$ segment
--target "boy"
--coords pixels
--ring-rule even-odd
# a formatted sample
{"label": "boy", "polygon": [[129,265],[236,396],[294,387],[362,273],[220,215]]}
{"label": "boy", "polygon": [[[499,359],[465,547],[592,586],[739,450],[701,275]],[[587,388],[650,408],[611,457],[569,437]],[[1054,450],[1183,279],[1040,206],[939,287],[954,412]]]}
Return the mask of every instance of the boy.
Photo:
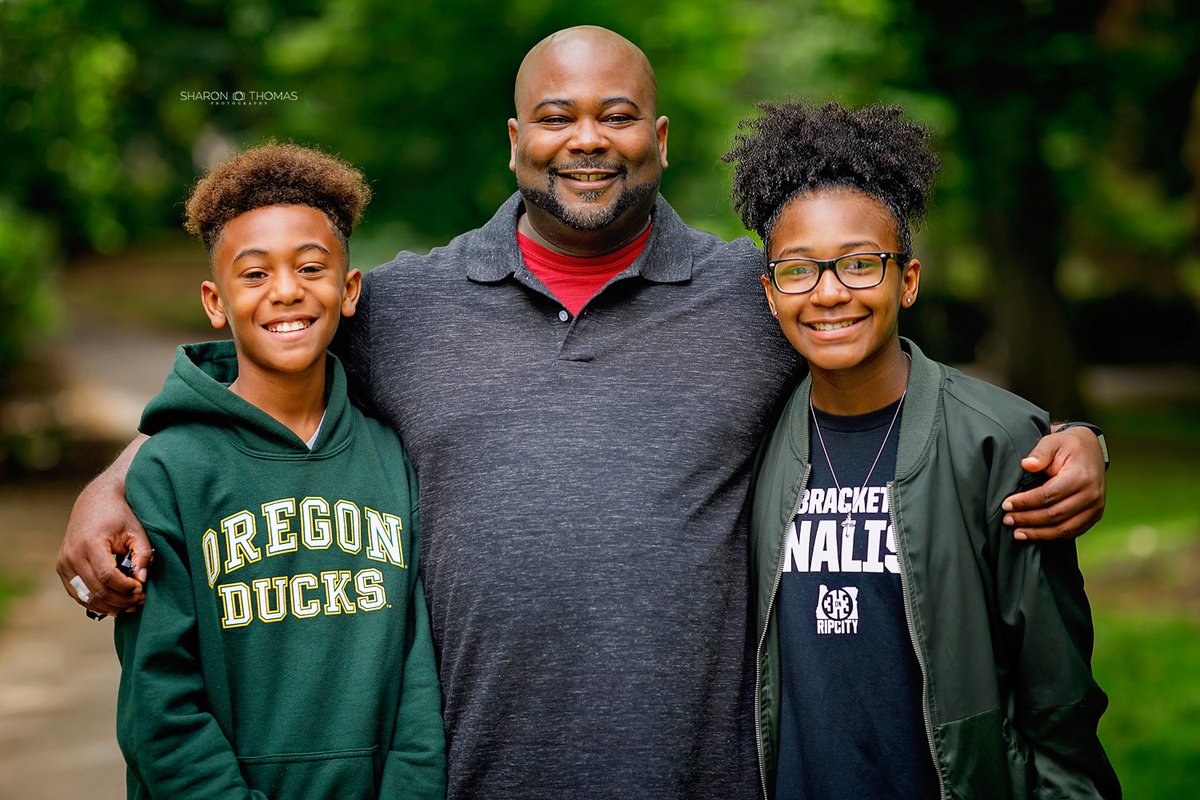
{"label": "boy", "polygon": [[417,562],[417,479],[393,432],[349,406],[342,366],[326,350],[342,317],[354,314],[362,274],[348,264],[348,240],[370,193],[360,172],[333,157],[297,146],[269,144],[231,157],[197,184],[187,204],[186,229],[204,241],[213,276],[202,284],[202,304],[214,328],[229,326],[234,341],[182,346],[161,394],[145,408],[140,428],[153,437],[140,449],[128,473],[127,499],[156,547],[143,612],[118,617],[116,643],[122,666],[118,705],[118,738],[128,764],[129,798],[352,798],[444,796],[444,741],[434,657]]}
{"label": "boy", "polygon": [[817,109],[793,102],[761,105],[762,116],[747,122],[727,160],[735,163],[734,201],[746,224],[762,237],[768,260],[762,286],[780,329],[809,366],[809,376],[796,388],[762,454],[753,491],[751,544],[758,626],[756,724],[762,796],[779,800],[838,798],[1119,798],[1121,788],[1095,732],[1107,700],[1090,673],[1091,620],[1072,541],[1017,542],[1000,509],[1003,497],[1029,487],[1019,459],[1049,428],[1045,413],[1011,394],[930,360],[898,333],[899,316],[916,301],[922,264],[913,256],[910,228],[923,214],[938,165],[926,131],[893,107],[873,106],[853,112],[832,102]]}

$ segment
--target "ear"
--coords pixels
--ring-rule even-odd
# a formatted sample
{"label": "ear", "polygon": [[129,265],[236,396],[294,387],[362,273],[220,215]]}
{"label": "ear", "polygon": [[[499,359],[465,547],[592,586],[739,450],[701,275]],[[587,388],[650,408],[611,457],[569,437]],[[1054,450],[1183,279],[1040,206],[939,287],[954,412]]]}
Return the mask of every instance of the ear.
{"label": "ear", "polygon": [[341,305],[341,316],[348,317],[355,315],[357,303],[361,293],[362,277],[361,271],[357,269],[350,269],[347,273]]}
{"label": "ear", "polygon": [[661,167],[665,169],[668,167],[667,149],[668,129],[668,117],[664,116],[660,116],[655,123],[658,147],[660,153]]}
{"label": "ear", "polygon": [[227,323],[227,317],[220,299],[218,286],[214,281],[208,280],[201,283],[201,294],[202,306],[213,328],[222,329]]}
{"label": "ear", "polygon": [[763,287],[769,308],[772,315],[777,318],[778,314],[774,299],[773,287],[769,278],[765,275],[760,275],[760,281]]}
{"label": "ear", "polygon": [[508,168],[515,173],[516,169],[516,159],[517,161],[516,151],[518,135],[518,124],[516,118],[510,118],[507,123],[508,133],[510,141],[510,158]]}
{"label": "ear", "polygon": [[901,278],[901,303],[903,307],[907,308],[912,306],[918,296],[921,264],[915,257],[904,267]]}

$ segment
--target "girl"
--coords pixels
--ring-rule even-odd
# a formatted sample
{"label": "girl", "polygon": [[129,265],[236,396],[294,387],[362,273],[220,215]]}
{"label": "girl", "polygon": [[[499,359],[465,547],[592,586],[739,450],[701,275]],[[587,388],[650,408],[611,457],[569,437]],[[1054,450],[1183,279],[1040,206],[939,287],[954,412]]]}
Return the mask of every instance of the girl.
{"label": "girl", "polygon": [[815,110],[798,103],[761,105],[762,116],[746,122],[726,160],[735,163],[733,200],[745,223],[762,237],[769,262],[762,282],[770,308],[790,342],[809,364],[810,376],[796,388],[761,457],[753,502],[751,544],[758,613],[756,709],[762,793],[774,798],[1119,797],[1120,787],[1095,732],[1107,700],[1090,675],[1092,628],[1072,541],[1021,543],[1002,522],[1001,501],[1029,480],[1019,460],[1048,429],[1047,414],[1019,398],[928,359],[897,331],[899,316],[918,296],[921,263],[912,256],[911,227],[921,219],[938,164],[925,129],[903,119],[901,109],[878,106],[852,111],[832,103]]}

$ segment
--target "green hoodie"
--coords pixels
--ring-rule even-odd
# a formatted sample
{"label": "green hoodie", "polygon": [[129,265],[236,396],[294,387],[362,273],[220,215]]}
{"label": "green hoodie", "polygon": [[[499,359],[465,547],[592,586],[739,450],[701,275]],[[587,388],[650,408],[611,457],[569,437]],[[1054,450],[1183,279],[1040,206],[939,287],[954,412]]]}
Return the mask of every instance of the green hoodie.
{"label": "green hoodie", "polygon": [[350,406],[341,364],[329,355],[327,412],[312,450],[284,425],[226,389],[238,372],[231,342],[183,346],[160,395],[145,408],[140,429],[153,437],[141,447],[127,474],[127,499],[156,547],[142,611],[118,617],[115,641],[122,665],[116,732],[129,767],[128,798],[303,798],[442,798],[445,784],[444,739],[432,642],[418,571],[416,476],[393,431]]}

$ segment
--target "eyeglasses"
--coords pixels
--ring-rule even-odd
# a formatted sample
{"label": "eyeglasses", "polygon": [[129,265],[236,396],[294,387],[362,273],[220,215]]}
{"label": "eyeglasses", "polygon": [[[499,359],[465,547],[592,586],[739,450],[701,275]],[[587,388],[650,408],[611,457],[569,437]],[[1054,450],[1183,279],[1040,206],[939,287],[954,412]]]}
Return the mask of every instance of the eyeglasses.
{"label": "eyeglasses", "polygon": [[909,259],[909,254],[882,252],[848,254],[830,260],[791,258],[768,262],[767,269],[770,280],[777,290],[786,294],[802,294],[814,290],[825,270],[833,270],[839,281],[849,289],[862,289],[875,287],[883,281],[886,264],[889,259],[902,263]]}

